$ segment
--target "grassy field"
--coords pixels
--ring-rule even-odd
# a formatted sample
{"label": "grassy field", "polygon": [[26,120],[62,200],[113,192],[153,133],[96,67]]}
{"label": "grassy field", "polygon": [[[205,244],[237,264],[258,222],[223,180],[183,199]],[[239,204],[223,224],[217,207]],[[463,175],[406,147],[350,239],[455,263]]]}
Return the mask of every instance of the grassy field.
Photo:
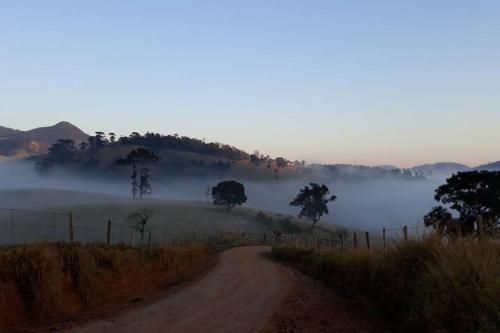
{"label": "grassy field", "polygon": [[320,280],[333,287],[342,295],[348,297],[360,295],[373,301],[386,321],[391,331],[410,332],[498,332],[500,326],[500,244],[495,241],[460,240],[456,242],[444,244],[431,237],[417,241],[404,242],[386,250],[368,251],[364,250],[352,251],[341,254],[337,252],[316,252],[312,250],[285,248],[274,248],[272,253],[274,258],[289,263],[309,275]]}
{"label": "grassy field", "polygon": [[[139,208],[149,208],[154,212],[146,227],[152,229],[153,237],[163,234],[169,235],[187,233],[214,233],[220,230],[242,231],[250,233],[272,232],[273,228],[263,223],[256,218],[259,210],[242,207],[238,207],[229,211],[224,207],[202,202],[177,201],[148,199],[135,201],[127,197],[83,192],[43,189],[4,191],[0,192],[0,207],[17,208],[22,211],[14,211],[14,243],[21,243],[36,240],[68,240],[68,213],[72,211],[75,228],[75,239],[82,241],[105,241],[107,221],[112,221],[112,242],[128,241],[130,237],[127,219],[128,215]],[[11,241],[11,210],[0,210],[0,241],[8,245]],[[293,217],[293,223],[303,228],[310,225],[310,221]],[[334,225],[323,224],[316,232],[321,233],[336,229]],[[282,219],[286,216],[270,212],[264,212],[275,220]],[[53,212],[56,214],[38,213],[36,211]],[[26,212],[21,210],[36,210],[33,212]]]}

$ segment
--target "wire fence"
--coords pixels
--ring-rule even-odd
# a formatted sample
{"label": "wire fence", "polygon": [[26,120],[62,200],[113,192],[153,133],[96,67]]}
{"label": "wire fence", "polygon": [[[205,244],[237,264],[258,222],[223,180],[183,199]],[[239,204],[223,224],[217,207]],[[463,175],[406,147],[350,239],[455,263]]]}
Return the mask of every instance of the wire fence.
{"label": "wire fence", "polygon": [[147,227],[141,232],[131,223],[91,218],[82,215],[69,212],[47,211],[30,210],[10,208],[0,208],[0,245],[11,245],[27,243],[38,241],[56,241],[89,243],[94,242],[102,242],[110,244],[124,243],[133,245],[164,242],[174,244],[195,240],[207,240],[217,237],[218,233],[201,233],[173,232],[166,227],[156,225]]}
{"label": "wire fence", "polygon": [[20,244],[38,241],[58,241],[87,243],[92,242],[101,242],[111,244],[124,243],[134,245],[160,243],[177,244],[195,240],[236,240],[251,244],[263,244],[303,248],[334,249],[338,250],[384,248],[394,245],[402,241],[417,240],[430,233],[432,229],[421,226],[404,226],[400,228],[384,228],[367,231],[353,231],[339,230],[318,235],[305,234],[251,233],[216,230],[211,233],[193,232],[185,233],[174,232],[166,226],[157,225],[146,227],[142,233],[131,223],[92,218],[70,212],[30,210],[10,208],[0,208],[0,245],[7,245]]}

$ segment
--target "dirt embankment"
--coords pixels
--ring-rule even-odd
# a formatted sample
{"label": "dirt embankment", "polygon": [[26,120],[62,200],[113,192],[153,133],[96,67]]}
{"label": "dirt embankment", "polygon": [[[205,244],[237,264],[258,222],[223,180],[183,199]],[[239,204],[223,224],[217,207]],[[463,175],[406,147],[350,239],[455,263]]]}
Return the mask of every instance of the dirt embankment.
{"label": "dirt embankment", "polygon": [[[169,247],[134,248],[126,246],[87,245],[56,243],[40,243],[10,248],[0,250],[0,332],[16,332],[29,331],[31,327],[38,327],[67,320],[79,319],[89,309],[94,312],[107,307],[117,308],[134,300],[141,300],[144,294],[159,289],[164,289],[195,276],[216,262],[214,249],[209,245],[198,243]],[[48,326],[52,329],[61,328],[60,323]]]}

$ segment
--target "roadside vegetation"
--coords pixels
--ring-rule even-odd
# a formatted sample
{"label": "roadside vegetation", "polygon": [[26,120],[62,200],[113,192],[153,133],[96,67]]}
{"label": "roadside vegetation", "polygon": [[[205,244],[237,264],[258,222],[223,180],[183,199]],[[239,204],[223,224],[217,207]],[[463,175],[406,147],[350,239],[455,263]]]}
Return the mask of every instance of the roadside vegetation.
{"label": "roadside vegetation", "polygon": [[373,301],[392,331],[413,332],[494,332],[500,328],[500,244],[494,241],[484,240],[464,239],[447,243],[441,242],[436,238],[431,237],[422,240],[405,242],[388,249],[371,251],[360,250],[343,253],[336,251],[319,252],[312,249],[273,248],[272,257],[285,262],[332,287],[342,296],[349,297],[361,296]]}
{"label": "roadside vegetation", "polygon": [[[437,206],[423,217],[424,224],[434,229],[431,234],[416,240],[407,240],[386,249],[321,252],[313,249],[273,248],[272,253],[274,258],[291,264],[305,273],[335,288],[339,294],[347,297],[362,296],[374,302],[393,331],[432,332],[498,332],[500,328],[500,244],[498,237],[500,218],[500,172],[473,171],[457,173],[436,189],[435,199],[449,207]],[[448,209],[455,210],[455,219]]]}
{"label": "roadside vegetation", "polygon": [[215,262],[215,248],[209,244],[197,242],[174,246],[156,246],[134,247],[123,245],[52,243],[45,242],[25,245],[2,247],[0,251],[0,331],[6,331],[28,325],[41,325],[73,318],[81,312],[92,308],[139,299],[143,294],[156,289],[163,289],[187,280],[202,272]]}

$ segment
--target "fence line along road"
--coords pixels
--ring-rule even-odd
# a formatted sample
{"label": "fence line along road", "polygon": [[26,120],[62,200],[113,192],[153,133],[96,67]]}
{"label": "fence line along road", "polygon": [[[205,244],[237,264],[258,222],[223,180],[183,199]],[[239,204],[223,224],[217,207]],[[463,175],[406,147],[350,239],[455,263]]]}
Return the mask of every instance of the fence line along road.
{"label": "fence line along road", "polygon": [[279,235],[271,233],[254,233],[223,231],[218,231],[211,233],[172,233],[166,228],[159,226],[147,227],[142,235],[129,223],[118,223],[108,220],[91,218],[69,212],[32,210],[9,208],[0,208],[0,244],[20,244],[37,241],[96,242],[103,242],[109,244],[127,243],[132,245],[158,243],[176,244],[196,240],[235,240],[251,244],[263,244],[303,248],[336,249],[343,251],[350,249],[385,247],[403,240],[420,237],[423,233],[422,229],[416,227],[396,229],[388,229],[374,230],[363,232],[348,232],[342,233],[332,232],[330,236],[297,235],[285,234]]}

